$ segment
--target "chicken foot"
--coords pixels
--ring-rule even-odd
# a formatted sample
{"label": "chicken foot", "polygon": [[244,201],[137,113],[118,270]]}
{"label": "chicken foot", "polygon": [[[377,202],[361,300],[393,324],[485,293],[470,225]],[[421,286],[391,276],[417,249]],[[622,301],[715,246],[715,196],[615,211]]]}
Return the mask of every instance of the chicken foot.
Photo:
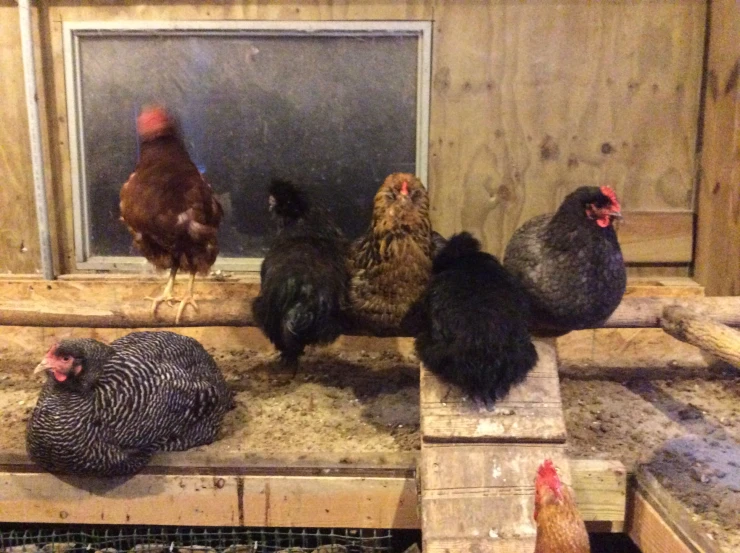
{"label": "chicken foot", "polygon": [[152,300],[151,315],[154,317],[160,304],[165,302],[171,307],[173,302],[178,300],[173,295],[173,293],[175,278],[178,271],[178,266],[173,266],[171,269],[169,278],[162,293],[158,296],[155,297],[147,296],[143,299]]}
{"label": "chicken foot", "polygon": [[178,308],[175,320],[175,324],[179,324],[182,314],[187,306],[190,305],[198,312],[198,306],[195,300],[193,289],[194,288],[195,272],[191,272],[190,278],[188,286],[188,290],[186,294],[182,299]]}

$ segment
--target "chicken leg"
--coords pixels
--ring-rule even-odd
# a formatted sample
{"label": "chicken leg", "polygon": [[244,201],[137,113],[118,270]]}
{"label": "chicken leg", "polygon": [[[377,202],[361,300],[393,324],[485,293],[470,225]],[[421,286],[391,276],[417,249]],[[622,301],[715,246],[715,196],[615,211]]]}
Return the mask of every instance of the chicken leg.
{"label": "chicken leg", "polygon": [[179,324],[181,316],[187,305],[191,305],[195,309],[196,313],[198,310],[198,306],[195,300],[193,291],[195,276],[195,272],[191,272],[187,292],[180,302],[175,319],[175,323]]}
{"label": "chicken leg", "polygon": [[177,300],[172,293],[174,288],[175,278],[178,271],[178,266],[174,265],[171,269],[169,278],[162,293],[158,296],[154,297],[146,296],[144,299],[152,300],[151,313],[154,317],[160,304],[165,302],[172,307],[172,302]]}

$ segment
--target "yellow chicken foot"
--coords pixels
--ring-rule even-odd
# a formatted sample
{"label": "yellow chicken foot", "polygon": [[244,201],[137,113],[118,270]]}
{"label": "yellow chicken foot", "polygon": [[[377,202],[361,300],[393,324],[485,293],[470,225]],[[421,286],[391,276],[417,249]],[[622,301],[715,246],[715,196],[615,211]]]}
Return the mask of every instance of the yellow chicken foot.
{"label": "yellow chicken foot", "polygon": [[172,302],[178,300],[172,294],[174,287],[175,279],[178,269],[177,267],[172,267],[169,278],[162,293],[159,296],[153,297],[148,296],[143,299],[152,300],[151,313],[154,317],[160,304],[165,302],[170,306],[172,306]]}
{"label": "yellow chicken foot", "polygon": [[195,273],[191,273],[189,282],[188,286],[188,290],[186,294],[180,302],[175,320],[175,324],[179,324],[182,314],[187,306],[187,305],[191,305],[197,313],[198,309],[198,306],[195,300],[193,290],[195,277]]}

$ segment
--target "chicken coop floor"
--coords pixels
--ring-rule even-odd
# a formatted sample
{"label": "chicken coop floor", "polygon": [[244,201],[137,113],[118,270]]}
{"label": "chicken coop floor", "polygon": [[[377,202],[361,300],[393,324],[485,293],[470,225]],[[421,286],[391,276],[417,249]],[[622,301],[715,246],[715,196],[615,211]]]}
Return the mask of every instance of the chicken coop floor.
{"label": "chicken coop floor", "polygon": [[[723,551],[740,551],[740,379],[740,375],[730,372],[716,374],[713,380],[686,379],[650,380],[634,376],[628,381],[562,379],[562,392],[569,437],[569,455],[573,458],[620,459],[630,470],[638,463],[646,464],[664,487],[693,513],[696,523]],[[277,371],[271,354],[258,351],[222,351],[214,353],[228,380],[237,392],[237,408],[226,417],[222,439],[203,451],[244,451],[261,455],[358,452],[399,453],[419,450],[419,405],[418,364],[412,357],[390,352],[338,350],[307,354],[296,379]],[[30,375],[36,360],[11,360],[5,355],[0,365],[0,452],[18,450],[24,439],[25,424],[42,381]]]}

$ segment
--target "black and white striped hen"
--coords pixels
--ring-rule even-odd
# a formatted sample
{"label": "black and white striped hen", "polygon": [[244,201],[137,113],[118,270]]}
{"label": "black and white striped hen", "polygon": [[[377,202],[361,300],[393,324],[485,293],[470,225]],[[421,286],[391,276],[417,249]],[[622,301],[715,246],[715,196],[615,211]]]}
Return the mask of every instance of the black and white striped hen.
{"label": "black and white striped hen", "polygon": [[31,459],[52,473],[104,476],[132,475],[142,469],[156,451],[178,451],[214,442],[226,412],[233,407],[232,395],[215,361],[196,340],[170,332],[135,332],[114,341],[110,345],[91,339],[66,339],[52,346],[34,372],[48,372],[48,379],[42,390],[27,427],[27,448]]}

